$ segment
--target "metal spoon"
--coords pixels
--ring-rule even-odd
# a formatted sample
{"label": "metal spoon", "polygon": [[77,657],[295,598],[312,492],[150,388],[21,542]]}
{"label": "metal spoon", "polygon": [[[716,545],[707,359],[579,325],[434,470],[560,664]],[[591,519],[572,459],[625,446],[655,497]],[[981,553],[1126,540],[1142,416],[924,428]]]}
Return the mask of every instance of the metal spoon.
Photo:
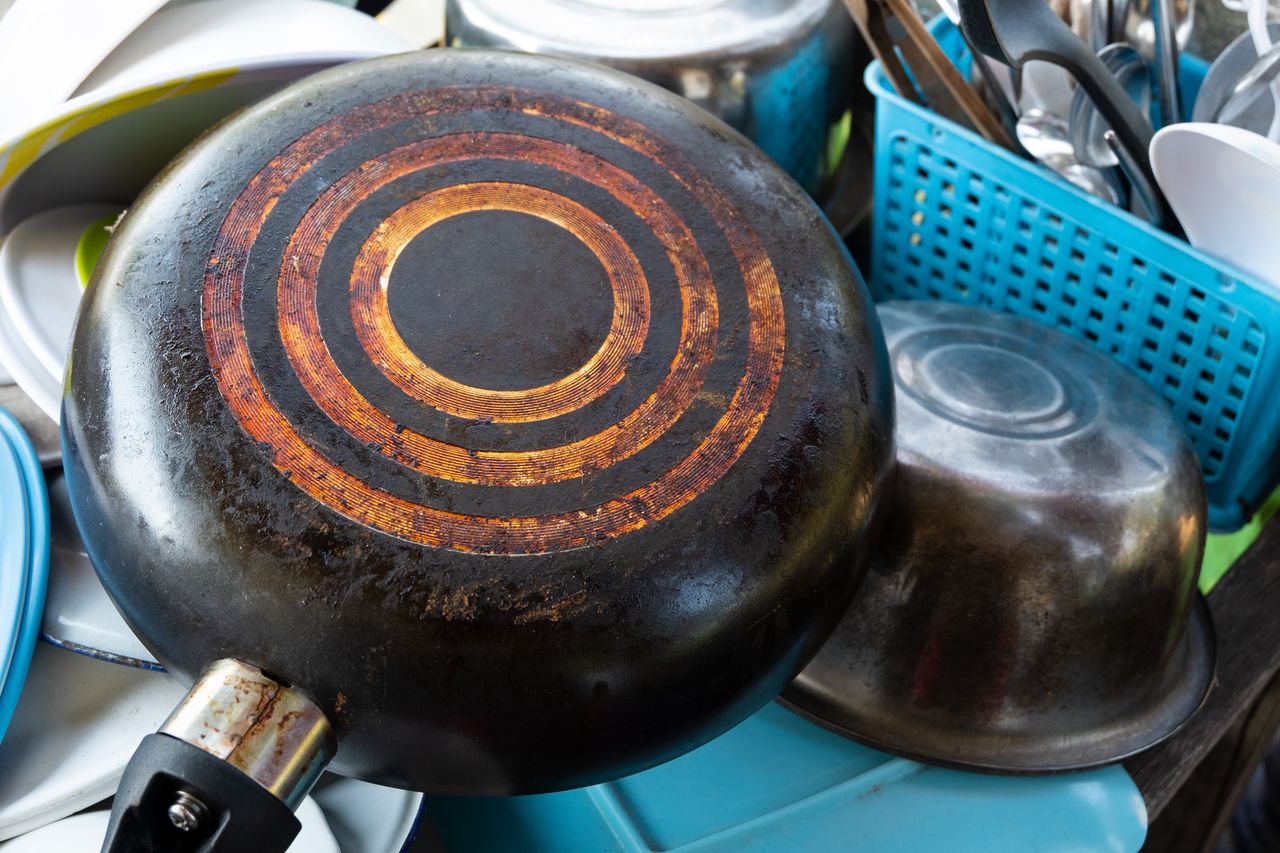
{"label": "metal spoon", "polygon": [[1066,121],[1053,113],[1038,109],[1033,109],[1024,113],[1017,122],[1017,137],[1024,149],[1038,161],[1081,189],[1113,204],[1119,204],[1122,199],[1119,189],[1102,170],[1079,163],[1075,157]]}
{"label": "metal spoon", "polygon": [[960,0],[961,25],[968,40],[989,56],[1017,67],[1029,60],[1044,60],[1063,67],[1084,87],[1124,144],[1139,162],[1148,162],[1147,150],[1153,132],[1149,123],[1101,61],[1042,0]]}
{"label": "metal spoon", "polygon": [[1212,120],[1218,123],[1235,124],[1254,103],[1259,96],[1265,94],[1270,98],[1272,90],[1271,83],[1280,73],[1280,42],[1270,48],[1231,89],[1225,101],[1215,112]]}
{"label": "metal spoon", "polygon": [[[1083,88],[1077,88],[1072,99],[1068,123],[1075,156],[1079,162],[1099,168],[1116,166],[1118,161],[1103,137],[1109,126]],[[1149,110],[1152,92],[1148,65],[1136,49],[1129,44],[1113,44],[1105,47],[1098,53],[1100,59],[1127,93],[1129,97],[1144,113]]]}
{"label": "metal spoon", "polygon": [[1156,80],[1158,87],[1161,125],[1166,126],[1180,121],[1182,114],[1178,86],[1178,44],[1175,32],[1176,18],[1173,0],[1151,0],[1151,11],[1154,34]]}
{"label": "metal spoon", "polygon": [[1113,151],[1121,170],[1127,178],[1133,191],[1143,206],[1148,220],[1158,228],[1168,230],[1168,224],[1161,209],[1160,201],[1161,197],[1156,187],[1148,183],[1141,169],[1129,158],[1127,150],[1121,145],[1114,131],[1107,129],[1103,135],[1104,143]]}
{"label": "metal spoon", "polygon": [[[971,42],[989,56],[1015,66],[1033,59],[1045,60],[1064,67],[1085,89],[1142,172],[1154,187],[1155,181],[1151,170],[1148,149],[1153,132],[1150,124],[1103,63],[1042,0],[960,0],[962,27]],[[1169,222],[1174,221],[1172,213],[1167,211]]]}

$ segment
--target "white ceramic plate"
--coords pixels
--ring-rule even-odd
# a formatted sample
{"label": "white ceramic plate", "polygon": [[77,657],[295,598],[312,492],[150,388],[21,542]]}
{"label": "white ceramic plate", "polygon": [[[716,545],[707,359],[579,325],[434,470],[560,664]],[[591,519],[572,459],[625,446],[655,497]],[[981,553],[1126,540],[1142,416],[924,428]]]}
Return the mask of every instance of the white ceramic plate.
{"label": "white ceramic plate", "polygon": [[332,774],[325,774],[312,792],[312,796],[324,811],[329,825],[343,853],[394,853],[408,849],[417,830],[424,801],[423,794],[373,784]]}
{"label": "white ceramic plate", "polygon": [[162,668],[129,627],[110,600],[86,554],[72,514],[65,478],[61,471],[48,473],[47,479],[52,537],[48,586],[41,628],[41,639],[48,643],[94,658],[124,665],[158,670]]}
{"label": "white ceramic plate", "polygon": [[60,382],[63,374],[76,314],[83,290],[76,271],[76,246],[91,224],[106,216],[119,213],[119,207],[100,205],[80,205],[46,211],[25,221],[8,235],[0,246],[0,305],[29,352],[55,381]]}
{"label": "white ceramic plate", "polygon": [[142,738],[155,731],[185,694],[184,688],[166,674],[110,665],[38,643],[16,714],[0,748],[0,840],[20,835],[92,805],[113,794],[126,764]]}
{"label": "white ceramic plate", "polygon": [[35,356],[27,347],[6,311],[0,309],[0,362],[11,375],[16,383],[38,408],[56,423],[60,418],[61,384],[44,369]]}
{"label": "white ceramic plate", "polygon": [[[110,811],[100,810],[79,814],[65,818],[0,844],[2,853],[98,853],[104,840],[110,817]],[[339,846],[328,826],[323,812],[313,800],[309,798],[302,802],[296,813],[303,827],[289,849],[289,853],[350,853]]]}

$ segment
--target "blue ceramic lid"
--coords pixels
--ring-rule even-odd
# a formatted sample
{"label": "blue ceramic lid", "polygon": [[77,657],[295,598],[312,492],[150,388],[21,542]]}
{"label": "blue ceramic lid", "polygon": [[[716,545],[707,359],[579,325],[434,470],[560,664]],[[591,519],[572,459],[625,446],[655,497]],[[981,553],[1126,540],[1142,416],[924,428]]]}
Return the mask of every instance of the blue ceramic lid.
{"label": "blue ceramic lid", "polygon": [[49,513],[44,481],[36,453],[29,439],[12,416],[0,408],[0,740],[8,727],[28,671],[41,618],[47,579],[49,548]]}

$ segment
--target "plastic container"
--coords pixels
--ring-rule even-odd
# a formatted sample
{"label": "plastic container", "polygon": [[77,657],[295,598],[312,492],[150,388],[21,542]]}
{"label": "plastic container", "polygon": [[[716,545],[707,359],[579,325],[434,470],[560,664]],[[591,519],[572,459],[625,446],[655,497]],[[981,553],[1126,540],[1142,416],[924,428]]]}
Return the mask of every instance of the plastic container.
{"label": "plastic container", "polygon": [[880,753],[826,731],[772,703],[729,732],[681,758],[615,782],[555,794],[505,798],[429,797],[428,816],[445,852],[486,853],[807,853],[811,851],[858,851],[862,853],[998,853],[1103,851],[1137,853],[1146,835],[1146,811],[1137,788],[1120,766],[1052,777],[1016,777],[973,774],[937,768]]}
{"label": "plastic container", "polygon": [[[1065,330],[1126,364],[1162,395],[1185,426],[1203,465],[1213,530],[1234,530],[1246,522],[1280,480],[1280,407],[1274,404],[1280,373],[1280,304],[1265,284],[1063,181],[1044,167],[1025,161],[894,93],[877,62],[868,67],[866,82],[877,101],[871,287],[876,299],[929,299],[975,304],[1024,316]],[[967,73],[970,57],[954,26],[942,19],[930,25],[948,55]],[[1189,58],[1182,64],[1183,103],[1192,104],[1207,66]]]}

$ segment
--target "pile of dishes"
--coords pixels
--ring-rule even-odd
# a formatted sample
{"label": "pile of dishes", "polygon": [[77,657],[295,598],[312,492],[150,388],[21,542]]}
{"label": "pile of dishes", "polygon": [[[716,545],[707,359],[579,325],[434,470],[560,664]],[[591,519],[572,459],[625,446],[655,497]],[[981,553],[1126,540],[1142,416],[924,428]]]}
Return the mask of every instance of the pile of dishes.
{"label": "pile of dishes", "polygon": [[[70,509],[61,469],[56,427],[70,338],[84,286],[114,226],[135,195],[177,150],[229,113],[308,73],[342,62],[406,50],[410,44],[366,16],[343,6],[315,0],[221,0],[168,4],[151,0],[77,6],[74,13],[95,19],[68,33],[58,25],[63,4],[19,1],[0,21],[0,80],[22,80],[21,86],[0,87],[0,361],[0,405],[20,415],[22,423],[0,409],[0,849],[14,853],[31,850],[98,851],[105,833],[110,801],[137,740],[160,725],[184,690],[141,644],[111,603],[90,564]],[[327,775],[297,811],[304,827],[292,850],[337,853],[386,853],[410,846],[420,820],[422,795]]]}
{"label": "pile of dishes", "polygon": [[[920,761],[992,773],[1052,773],[1110,765],[1171,735],[1203,702],[1214,671],[1213,629],[1195,587],[1207,529],[1202,476],[1186,436],[1155,393],[1114,362],[1057,331],[988,310],[931,303],[872,304],[836,232],[805,190],[847,213],[852,96],[833,83],[852,53],[853,31],[838,2],[744,4],[752,20],[713,2],[681,4],[679,13],[722,40],[712,51],[679,42],[679,28],[628,32],[635,55],[602,38],[596,15],[630,21],[634,3],[542,0],[527,19],[478,0],[451,4],[450,30],[458,45],[528,46],[555,58],[489,51],[420,54],[310,73],[408,46],[359,13],[311,0],[210,0],[137,9],[135,26],[28,121],[0,152],[0,364],[63,434],[66,472],[0,417],[0,505],[24,508],[0,520],[0,714],[0,836],[13,850],[78,849],[264,825],[294,851],[388,851],[412,842],[423,795],[320,773],[325,767],[394,785],[465,794],[540,793],[646,771],[728,731],[773,698],[838,734]],[[968,38],[1020,65],[1017,40],[997,38],[1018,0],[961,3]],[[698,100],[769,148],[773,161],[721,122],[656,86],[563,56],[603,59]],[[1120,130],[1120,163],[1144,134],[1128,101],[1100,109]],[[440,267],[469,274],[441,277],[430,307],[401,293]],[[550,373],[535,382],[519,371],[541,345]],[[686,49],[656,59],[648,37]],[[1157,57],[1177,51],[1168,17]],[[1136,187],[1151,171],[1144,158],[1128,177]],[[760,719],[799,722],[773,706]]]}
{"label": "pile of dishes", "polygon": [[[58,10],[49,4],[21,2],[0,21],[0,42],[43,45],[39,57],[25,50],[0,51],[4,62],[23,63],[22,74],[0,78],[45,81],[28,91],[0,89],[0,237],[4,238],[0,265],[0,382],[14,381],[50,420],[58,420],[67,344],[87,271],[86,262],[123,209],[176,152],[226,115],[307,74],[340,63],[406,50],[413,46],[366,15],[322,0],[211,0],[171,4],[138,0],[102,7],[110,11],[91,45],[39,30],[56,27]],[[41,447],[41,457],[49,462],[53,448]]]}

